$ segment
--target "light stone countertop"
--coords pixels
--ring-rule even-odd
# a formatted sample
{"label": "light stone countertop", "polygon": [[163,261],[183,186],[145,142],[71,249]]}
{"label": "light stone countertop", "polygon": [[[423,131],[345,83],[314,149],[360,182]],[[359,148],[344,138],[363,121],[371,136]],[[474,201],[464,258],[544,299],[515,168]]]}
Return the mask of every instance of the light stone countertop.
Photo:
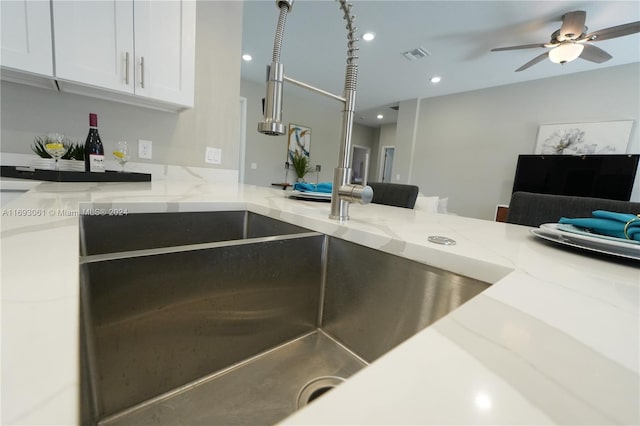
{"label": "light stone countertop", "polygon": [[0,190],[5,191],[28,191],[36,186],[41,183],[40,181],[21,179],[12,178],[0,177]]}
{"label": "light stone countertop", "polygon": [[[79,407],[78,307],[79,205],[86,201],[105,208],[125,206],[132,212],[227,210],[248,210],[494,284],[489,289],[377,360],[331,393],[285,420],[284,424],[640,424],[640,328],[639,323],[640,263],[597,257],[563,249],[534,239],[527,227],[376,205],[351,205],[351,220],[342,224],[328,219],[329,204],[287,199],[283,190],[239,185],[161,181],[149,183],[42,183],[1,210],[2,372],[1,424],[78,424]],[[440,246],[427,242],[428,235],[444,235],[457,241],[456,246]]]}

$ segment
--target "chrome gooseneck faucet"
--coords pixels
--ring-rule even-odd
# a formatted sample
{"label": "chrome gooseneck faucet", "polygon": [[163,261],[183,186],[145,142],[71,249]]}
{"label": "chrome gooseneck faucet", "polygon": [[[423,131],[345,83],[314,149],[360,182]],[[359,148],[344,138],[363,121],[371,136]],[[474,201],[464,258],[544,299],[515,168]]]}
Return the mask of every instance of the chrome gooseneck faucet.
{"label": "chrome gooseneck faucet", "polygon": [[356,53],[358,49],[356,45],[357,39],[355,34],[356,30],[354,23],[355,18],[351,13],[352,5],[345,0],[337,0],[345,16],[348,42],[346,73],[343,96],[339,96],[285,76],[283,65],[280,61],[282,43],[287,14],[291,10],[294,0],[275,0],[280,12],[275,36],[272,62],[267,67],[267,90],[264,105],[264,120],[258,124],[258,131],[267,135],[285,135],[285,127],[282,123],[282,113],[283,85],[285,81],[324,95],[339,101],[344,105],[339,159],[339,163],[334,172],[331,203],[331,212],[329,218],[337,220],[349,220],[349,203],[356,202],[363,204],[370,203],[373,197],[373,191],[371,187],[350,184],[352,170],[350,166],[351,162],[352,129],[355,106],[357,74]]}

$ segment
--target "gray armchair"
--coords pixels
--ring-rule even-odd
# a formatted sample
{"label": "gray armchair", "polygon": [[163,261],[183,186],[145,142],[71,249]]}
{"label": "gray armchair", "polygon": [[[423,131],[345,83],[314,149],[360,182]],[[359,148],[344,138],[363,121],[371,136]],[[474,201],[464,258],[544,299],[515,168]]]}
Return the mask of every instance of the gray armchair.
{"label": "gray armchair", "polygon": [[568,218],[591,217],[592,211],[601,210],[636,214],[640,213],[640,203],[634,202],[595,198],[520,192],[514,192],[512,196],[506,221],[510,223],[537,227],[544,223],[555,223],[563,216]]}
{"label": "gray armchair", "polygon": [[375,203],[412,209],[414,208],[419,191],[419,187],[414,185],[388,183],[376,182],[369,182],[368,185],[372,188],[374,193],[372,202]]}

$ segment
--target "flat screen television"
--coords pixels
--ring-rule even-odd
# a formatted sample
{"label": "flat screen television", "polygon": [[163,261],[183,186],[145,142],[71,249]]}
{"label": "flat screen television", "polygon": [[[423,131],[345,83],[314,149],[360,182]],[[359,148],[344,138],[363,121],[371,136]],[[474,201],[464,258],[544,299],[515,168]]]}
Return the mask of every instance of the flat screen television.
{"label": "flat screen television", "polygon": [[550,194],[580,196],[629,201],[637,171],[640,155],[636,154],[621,154],[617,155],[583,155],[579,156],[565,155],[519,155],[512,192],[521,191]]}

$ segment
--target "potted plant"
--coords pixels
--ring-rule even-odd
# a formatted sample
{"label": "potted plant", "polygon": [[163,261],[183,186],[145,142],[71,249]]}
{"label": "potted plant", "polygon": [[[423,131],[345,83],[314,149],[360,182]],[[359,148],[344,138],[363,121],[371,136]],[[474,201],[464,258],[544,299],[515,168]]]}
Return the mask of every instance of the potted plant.
{"label": "potted plant", "polygon": [[[67,148],[66,153],[60,158],[60,170],[84,171],[84,145],[79,143],[75,143],[68,139],[63,137],[62,142]],[[39,136],[35,138],[31,147],[32,151],[40,157],[40,159],[33,161],[33,166],[37,168],[50,169],[54,169],[54,163],[52,157],[45,149],[46,144],[58,141],[54,136],[47,136]]]}
{"label": "potted plant", "polygon": [[312,171],[309,162],[309,158],[301,152],[295,151],[291,154],[290,152],[291,163],[295,172],[297,176],[297,181],[301,182],[304,181],[304,177],[307,173]]}

